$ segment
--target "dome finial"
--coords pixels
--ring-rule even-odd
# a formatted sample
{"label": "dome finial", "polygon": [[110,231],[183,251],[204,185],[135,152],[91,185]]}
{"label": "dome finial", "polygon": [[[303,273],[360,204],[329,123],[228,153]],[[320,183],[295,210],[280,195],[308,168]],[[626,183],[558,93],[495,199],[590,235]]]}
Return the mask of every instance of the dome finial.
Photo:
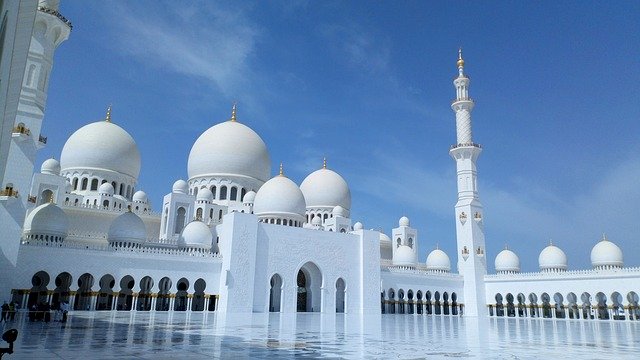
{"label": "dome finial", "polygon": [[238,103],[234,102],[232,108],[231,118],[230,121],[235,122],[236,122],[237,118],[236,117],[237,108],[237,104]]}
{"label": "dome finial", "polygon": [[505,242],[504,249],[504,250],[508,250],[508,247],[506,243]]}
{"label": "dome finial", "polygon": [[606,239],[606,234],[604,233],[603,232],[601,241],[608,241],[607,237]]}
{"label": "dome finial", "polygon": [[279,169],[279,176],[284,176],[283,168],[283,164],[281,161]]}
{"label": "dome finial", "polygon": [[439,242],[437,242],[436,245],[436,250],[439,250]]}
{"label": "dome finial", "polygon": [[549,245],[552,246],[553,246],[553,243],[551,237],[549,240]]}
{"label": "dome finial", "polygon": [[111,118],[112,106],[113,105],[109,104],[108,108],[107,108],[105,120],[107,122],[111,122]]}
{"label": "dome finial", "polygon": [[462,49],[460,46],[459,50],[458,55],[457,67],[460,68],[464,67],[464,61],[462,55]]}
{"label": "dome finial", "polygon": [[327,167],[327,160],[325,156],[323,159],[323,169],[326,169]]}

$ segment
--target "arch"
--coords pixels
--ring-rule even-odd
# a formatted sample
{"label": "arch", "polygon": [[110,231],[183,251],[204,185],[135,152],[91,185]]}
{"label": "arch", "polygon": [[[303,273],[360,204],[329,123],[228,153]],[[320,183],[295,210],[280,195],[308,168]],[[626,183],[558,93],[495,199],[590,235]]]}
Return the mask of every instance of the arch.
{"label": "arch", "polygon": [[404,314],[405,312],[405,304],[406,302],[405,297],[405,293],[403,289],[399,289],[397,294],[398,296],[398,303],[397,301],[398,308],[397,313],[400,314]]}
{"label": "arch", "polygon": [[196,211],[196,219],[198,220],[202,220],[203,216],[203,208],[198,208]]}
{"label": "arch", "polygon": [[75,296],[74,310],[91,310],[92,292],[92,288],[94,281],[94,276],[88,273],[82,274],[77,281],[78,289]]}
{"label": "arch", "polygon": [[82,184],[81,186],[81,190],[87,190],[88,182],[88,178],[83,178],[81,184]]}
{"label": "arch", "polygon": [[389,298],[388,305],[388,310],[387,312],[391,314],[395,314],[396,313],[395,308],[395,292],[393,288],[390,288],[388,291],[388,300]]}
{"label": "arch", "polygon": [[555,293],[554,296],[555,308],[556,318],[565,318],[565,314],[564,299],[561,293]]}
{"label": "arch", "polygon": [[282,287],[283,283],[280,275],[276,273],[271,277],[270,282],[269,305],[269,312],[281,312],[282,310],[281,305],[282,307],[281,297],[282,299]]}
{"label": "arch", "polygon": [[408,239],[408,246],[411,248],[413,248],[413,240],[410,236]]}
{"label": "arch", "polygon": [[151,297],[152,290],[154,283],[153,279],[149,276],[144,276],[140,281],[140,292],[138,293],[138,297],[136,303],[136,310],[141,311],[150,311],[151,309],[152,298]]}
{"label": "arch", "polygon": [[452,292],[451,297],[451,303],[452,315],[459,315],[457,299],[457,294],[454,292]]}
{"label": "arch", "polygon": [[205,296],[206,282],[203,278],[198,278],[194,283],[194,293],[192,299],[191,307],[191,311],[205,311]]}
{"label": "arch", "polygon": [[434,294],[434,314],[439,315],[443,314],[442,313],[441,305],[440,298],[441,300],[440,294],[437,290]]}
{"label": "arch", "polygon": [[587,292],[583,292],[581,295],[582,307],[582,311],[583,319],[594,319],[595,317],[595,312],[593,308],[592,307],[592,299],[591,295]]}
{"label": "arch", "polygon": [[78,183],[79,179],[76,177],[74,177],[72,182],[72,186],[73,190],[77,190],[78,188]]}
{"label": "arch", "polygon": [[444,315],[448,315],[450,314],[449,301],[449,296],[447,292],[444,292],[443,295],[443,311]]}
{"label": "arch", "polygon": [[568,293],[566,297],[568,305],[567,306],[567,312],[568,318],[573,319],[578,319],[579,317],[579,313],[577,305],[577,297],[575,293],[571,292],[569,293]]}
{"label": "arch", "polygon": [[632,291],[627,294],[627,300],[629,304],[628,306],[629,310],[629,315],[631,320],[639,320],[640,318],[640,310],[638,304],[640,300],[640,299],[637,293],[633,291]]}
{"label": "arch", "polygon": [[422,299],[423,301],[423,296],[422,291],[418,290],[416,293],[416,314],[423,314],[423,304]]}
{"label": "arch", "polygon": [[179,207],[176,212],[174,231],[175,234],[179,234],[182,230],[184,228],[186,217],[186,209],[183,207]]}
{"label": "arch", "polygon": [[98,189],[99,184],[99,180],[97,178],[93,178],[91,181],[91,185],[90,190],[93,191],[97,191]]}
{"label": "arch", "polygon": [[519,293],[516,298],[518,303],[517,309],[518,315],[518,317],[525,317],[526,315],[526,298],[524,294],[523,293]]}
{"label": "arch", "polygon": [[504,316],[504,311],[503,296],[499,293],[498,292],[495,296],[496,304],[496,311],[495,315],[498,316]]}
{"label": "arch", "polygon": [[215,185],[212,185],[210,189],[213,195],[213,199],[216,199],[216,195],[217,195],[216,191],[217,189]]}
{"label": "arch", "polygon": [[515,312],[514,297],[511,293],[507,293],[506,297],[505,298],[507,302],[507,308],[506,315],[509,317],[515,317]]}
{"label": "arch", "polygon": [[189,282],[186,278],[182,277],[184,278],[179,279],[177,283],[177,290],[175,298],[174,311],[186,311],[187,309]]}
{"label": "arch", "polygon": [[602,319],[605,320],[609,319],[609,315],[607,310],[607,298],[605,294],[601,292],[598,292],[595,297],[597,305],[597,309],[598,319]]}
{"label": "arch", "polygon": [[115,279],[111,274],[106,274],[101,277],[99,281],[99,285],[100,289],[98,294],[98,298],[96,304],[96,310],[113,310],[113,301],[114,297],[113,288],[115,285]]}
{"label": "arch", "polygon": [[237,200],[238,190],[238,188],[234,186],[235,187],[231,187],[230,192],[230,200],[235,201]]}
{"label": "arch", "polygon": [[246,194],[247,190],[246,188],[242,188],[241,191],[240,199],[239,199],[240,201],[244,200],[244,198]]}
{"label": "arch", "polygon": [[612,314],[613,320],[624,320],[625,318],[624,312],[623,299],[622,295],[618,292],[616,291],[611,294],[612,308]]}
{"label": "arch", "polygon": [[530,316],[533,317],[539,317],[538,305],[537,304],[538,298],[536,294],[534,293],[530,293],[529,295],[530,309]]}
{"label": "arch", "polygon": [[408,303],[407,309],[407,313],[410,314],[414,314],[414,293],[411,289],[407,291],[407,305]]}
{"label": "arch", "polygon": [[342,278],[338,278],[336,282],[336,312],[339,313],[344,313],[345,311],[346,286],[345,282]]}
{"label": "arch", "polygon": [[59,304],[62,302],[69,302],[70,292],[70,287],[72,283],[72,276],[67,272],[62,272],[55,277],[54,283],[56,287],[53,294],[52,299],[52,304],[54,309],[59,309]]}
{"label": "arch", "polygon": [[163,277],[159,282],[159,288],[158,295],[156,303],[156,311],[168,311],[170,306],[170,298],[171,294],[170,291],[172,284],[171,280],[167,277]]}
{"label": "arch", "polygon": [[425,296],[425,300],[426,314],[429,315],[433,314],[432,303],[431,298],[432,300],[432,295],[430,291],[426,291]]}
{"label": "arch", "polygon": [[126,190],[126,198],[129,199],[131,198],[131,194],[132,190],[131,192],[132,188],[131,185],[127,185]]}
{"label": "arch", "polygon": [[116,309],[123,311],[130,311],[132,308],[133,292],[133,288],[135,284],[134,278],[130,275],[125,275],[120,281],[120,291],[118,292],[117,305]]}
{"label": "arch", "polygon": [[42,304],[47,302],[48,292],[47,286],[50,281],[50,277],[48,273],[44,271],[39,271],[33,275],[32,280],[32,286],[31,290],[29,294],[28,302],[28,306],[30,309],[35,306],[38,306]]}
{"label": "arch", "polygon": [[49,189],[45,189],[47,190],[42,191],[39,201],[39,204],[50,203],[48,202],[53,202],[54,196],[53,191]]}
{"label": "arch", "polygon": [[322,272],[316,264],[312,262],[307,262],[297,271],[297,284],[298,288],[297,295],[297,312],[321,312],[322,298],[322,293],[321,291],[323,280]]}
{"label": "arch", "polygon": [[226,200],[227,198],[227,186],[221,186],[220,189],[220,194],[219,199],[222,200]]}
{"label": "arch", "polygon": [[108,200],[104,200],[102,205],[103,207],[104,208],[108,208],[109,206],[109,202]]}
{"label": "arch", "polygon": [[547,293],[543,293],[540,297],[540,298],[542,302],[542,317],[547,318],[551,318],[552,316],[551,308],[550,303],[550,297]]}

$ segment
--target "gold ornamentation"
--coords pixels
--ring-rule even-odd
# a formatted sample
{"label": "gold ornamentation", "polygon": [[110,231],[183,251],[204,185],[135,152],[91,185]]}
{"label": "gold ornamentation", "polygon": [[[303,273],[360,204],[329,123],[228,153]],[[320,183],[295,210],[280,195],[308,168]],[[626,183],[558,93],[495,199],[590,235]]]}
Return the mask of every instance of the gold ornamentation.
{"label": "gold ornamentation", "polygon": [[232,112],[230,121],[235,122],[236,122],[237,118],[236,119],[237,108],[237,104],[238,103],[234,102],[232,108]]}
{"label": "gold ornamentation", "polygon": [[107,122],[111,122],[111,115],[112,109],[112,105],[110,104],[107,109],[106,114],[105,121]]}
{"label": "gold ornamentation", "polygon": [[458,59],[457,64],[458,68],[464,67],[464,61],[462,57],[462,49],[461,47],[459,48]]}

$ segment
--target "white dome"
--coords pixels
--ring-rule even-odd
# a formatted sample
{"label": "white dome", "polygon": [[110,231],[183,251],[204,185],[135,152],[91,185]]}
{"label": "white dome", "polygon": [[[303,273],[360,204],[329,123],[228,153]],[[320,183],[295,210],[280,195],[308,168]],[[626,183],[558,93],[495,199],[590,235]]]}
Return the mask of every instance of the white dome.
{"label": "white dome", "polygon": [[189,188],[187,182],[181,179],[174,182],[174,183],[172,187],[172,192],[177,193],[181,193],[185,194],[187,193]]}
{"label": "white dome", "polygon": [[316,216],[311,220],[311,224],[315,226],[321,226],[322,224],[322,220],[320,216]]}
{"label": "white dome", "polygon": [[363,224],[360,222],[356,222],[353,226],[353,228],[355,231],[360,230],[364,229],[363,228]]}
{"label": "white dome", "polygon": [[305,217],[306,208],[304,196],[298,186],[292,181],[285,176],[279,175],[266,182],[257,192],[254,203],[254,213],[259,216],[263,215],[288,215],[293,214]]}
{"label": "white dome", "polygon": [[399,219],[399,226],[402,227],[408,227],[410,226],[410,222],[408,218],[405,216],[404,216]]}
{"label": "white dome", "polygon": [[203,188],[199,190],[197,195],[196,198],[197,201],[203,201],[210,202],[212,201],[214,196],[212,192],[207,188]]}
{"label": "white dome", "polygon": [[98,189],[98,193],[102,195],[114,195],[115,189],[114,191],[113,185],[107,182],[102,184],[101,184],[99,188]]}
{"label": "white dome", "polygon": [[111,224],[108,233],[108,242],[143,243],[146,239],[146,229],[144,223],[141,218],[132,212],[128,211],[115,218]]}
{"label": "white dome", "polygon": [[60,162],[55,159],[51,158],[46,160],[42,163],[41,169],[41,173],[46,174],[56,175],[60,175],[61,168],[60,166]]}
{"label": "white dome", "polygon": [[347,212],[342,206],[338,205],[333,208],[332,213],[334,216],[347,217]]}
{"label": "white dome", "polygon": [[623,267],[623,254],[621,250],[617,245],[610,241],[604,238],[600,241],[592,248],[590,257],[593,268],[600,267],[608,266],[615,267]]}
{"label": "white dome", "polygon": [[504,249],[496,256],[495,261],[495,268],[497,272],[520,272],[520,261],[518,256],[512,251],[508,249]]}
{"label": "white dome", "polygon": [[434,249],[428,256],[426,260],[426,266],[428,270],[432,270],[443,271],[449,272],[451,268],[450,260],[447,254],[443,251],[439,249]]}
{"label": "white dome", "polygon": [[235,121],[227,121],[209,128],[196,140],[190,152],[188,160],[188,171],[189,179],[202,176],[221,175],[234,175],[247,176],[264,182],[268,180],[271,172],[270,157],[266,146],[260,136],[247,126]]}
{"label": "white dome", "polygon": [[248,192],[247,192],[242,200],[244,204],[253,204],[255,200],[256,194],[256,192],[252,190]]}
{"label": "white dome", "polygon": [[391,245],[392,242],[390,237],[385,234],[386,233],[380,232],[380,234],[379,238],[381,243],[383,243]]}
{"label": "white dome", "polygon": [[396,250],[393,256],[393,265],[398,266],[415,266],[416,260],[416,255],[410,247],[405,245],[400,245]]}
{"label": "white dome", "polygon": [[339,206],[348,211],[351,206],[351,195],[350,190],[345,180],[337,173],[325,168],[315,171],[306,177],[300,186],[300,188],[304,195],[306,203],[308,208],[327,207],[332,207]]}
{"label": "white dome", "polygon": [[564,252],[559,248],[553,245],[549,245],[540,252],[539,259],[539,264],[540,270],[547,270],[551,269],[560,270],[567,270],[567,258]]}
{"label": "white dome", "polygon": [[148,201],[148,197],[146,193],[144,191],[140,190],[135,192],[132,198],[133,202],[145,203],[145,205]]}
{"label": "white dome", "polygon": [[179,236],[178,243],[179,247],[185,247],[207,249],[211,249],[212,245],[213,235],[209,227],[204,222],[197,220],[195,220],[186,225]]}
{"label": "white dome", "polygon": [[84,126],[72,134],[66,142],[63,148],[60,161],[62,170],[81,169],[105,169],[128,175],[136,179],[139,175],[141,163],[140,154],[134,140],[126,131],[116,124],[106,121],[99,121]]}
{"label": "white dome", "polygon": [[29,213],[25,220],[24,229],[25,233],[32,234],[52,235],[65,237],[67,234],[69,223],[67,216],[62,209],[60,209],[55,203],[46,203],[37,207]]}

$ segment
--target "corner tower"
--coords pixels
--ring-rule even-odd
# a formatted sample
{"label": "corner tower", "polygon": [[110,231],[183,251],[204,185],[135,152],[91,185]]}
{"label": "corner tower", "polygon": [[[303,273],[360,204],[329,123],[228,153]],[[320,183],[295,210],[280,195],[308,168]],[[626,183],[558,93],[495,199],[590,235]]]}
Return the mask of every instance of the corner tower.
{"label": "corner tower", "polygon": [[473,142],[471,122],[471,112],[474,106],[474,102],[469,96],[469,87],[470,79],[464,74],[464,61],[460,49],[457,62],[458,75],[453,82],[456,92],[456,97],[451,106],[456,116],[456,129],[457,139],[456,144],[452,146],[449,152],[452,158],[456,161],[458,198],[455,208],[458,258],[458,271],[464,278],[464,293],[465,315],[472,316],[486,316],[484,277],[486,273],[485,244],[483,228],[483,208],[479,198],[477,183],[477,175],[476,162],[482,150],[480,145]]}

